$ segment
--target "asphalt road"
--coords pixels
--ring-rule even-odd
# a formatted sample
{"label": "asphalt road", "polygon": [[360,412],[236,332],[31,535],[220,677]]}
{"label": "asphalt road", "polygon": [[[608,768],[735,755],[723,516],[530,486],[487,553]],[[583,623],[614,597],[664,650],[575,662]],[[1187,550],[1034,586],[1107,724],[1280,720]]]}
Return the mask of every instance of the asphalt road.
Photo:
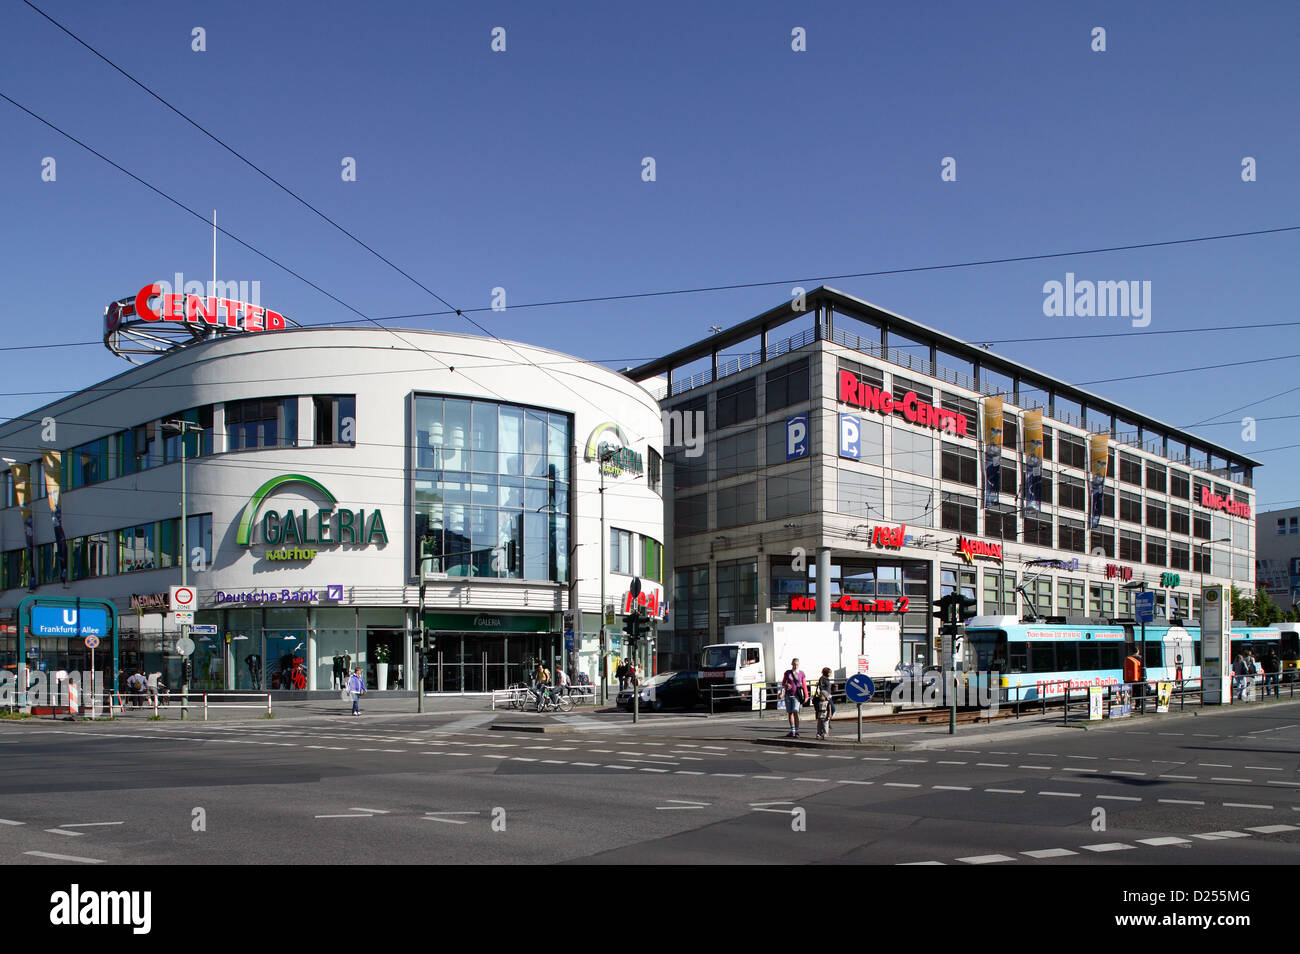
{"label": "asphalt road", "polygon": [[901,751],[783,748],[749,742],[751,735],[780,735],[775,723],[664,717],[631,728],[623,717],[571,716],[565,735],[492,731],[491,722],[521,722],[508,714],[328,716],[262,723],[0,724],[0,862],[53,864],[538,863],[710,863],[819,862],[987,865],[1084,864],[1280,864],[1300,860],[1300,703],[1283,702],[1186,717],[1148,718],[1087,732],[1042,724],[964,728],[956,738],[901,729],[887,737],[925,747]]}

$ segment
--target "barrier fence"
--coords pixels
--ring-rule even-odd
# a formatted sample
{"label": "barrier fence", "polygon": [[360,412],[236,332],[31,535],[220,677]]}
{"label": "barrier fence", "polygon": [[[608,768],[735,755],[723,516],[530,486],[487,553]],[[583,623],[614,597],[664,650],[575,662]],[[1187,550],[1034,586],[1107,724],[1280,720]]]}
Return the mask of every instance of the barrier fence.
{"label": "barrier fence", "polygon": [[[508,709],[523,710],[536,706],[537,696],[531,687],[521,685],[491,692],[491,709]],[[571,685],[563,688],[550,688],[546,691],[560,694],[568,698],[573,706],[595,705],[599,687],[592,685]]]}

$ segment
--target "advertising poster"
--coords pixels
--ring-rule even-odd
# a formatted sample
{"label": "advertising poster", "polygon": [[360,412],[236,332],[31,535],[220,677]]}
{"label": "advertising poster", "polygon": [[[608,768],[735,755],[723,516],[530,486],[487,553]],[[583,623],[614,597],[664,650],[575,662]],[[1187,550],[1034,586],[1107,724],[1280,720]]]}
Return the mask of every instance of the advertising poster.
{"label": "advertising poster", "polygon": [[995,506],[999,503],[1000,487],[1001,460],[1004,435],[1003,398],[990,396],[984,399],[984,459],[985,481],[985,506]]}
{"label": "advertising poster", "polygon": [[28,584],[28,590],[34,592],[38,584],[33,516],[31,505],[32,493],[29,464],[16,464],[11,467],[14,485],[15,500],[19,508],[24,527],[26,546],[23,570]]}
{"label": "advertising poster", "polygon": [[42,451],[43,470],[48,504],[51,510],[55,540],[55,551],[60,583],[66,584],[68,579],[67,554],[67,545],[62,521],[61,492],[62,475],[61,452],[47,449]]}
{"label": "advertising poster", "polygon": [[1170,682],[1157,682],[1157,702],[1156,713],[1167,713],[1169,710],[1173,684]]}
{"label": "advertising poster", "polygon": [[1101,720],[1103,717],[1103,711],[1105,691],[1105,687],[1089,687],[1089,721]]}
{"label": "advertising poster", "polygon": [[1090,487],[1091,508],[1089,526],[1094,529],[1099,525],[1102,515],[1104,482],[1107,475],[1109,436],[1104,433],[1090,435],[1089,483]]}
{"label": "advertising poster", "polygon": [[1044,439],[1041,410],[1026,411],[1023,418],[1024,452],[1024,510],[1028,512],[1041,512],[1042,460],[1043,459]]}

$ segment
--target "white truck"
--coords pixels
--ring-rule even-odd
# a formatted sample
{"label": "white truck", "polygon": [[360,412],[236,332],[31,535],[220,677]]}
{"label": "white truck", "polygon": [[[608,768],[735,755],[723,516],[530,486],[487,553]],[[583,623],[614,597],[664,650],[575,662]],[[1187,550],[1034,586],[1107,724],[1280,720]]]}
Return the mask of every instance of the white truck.
{"label": "white truck", "polygon": [[715,702],[733,698],[749,698],[751,686],[756,683],[779,683],[792,660],[797,658],[810,683],[815,682],[824,667],[830,667],[833,679],[841,688],[849,676],[860,672],[869,675],[878,685],[897,678],[901,649],[900,625],[896,622],[809,622],[797,621],[726,626],[724,642],[704,646],[701,653],[699,677],[701,691],[707,700],[711,694]]}

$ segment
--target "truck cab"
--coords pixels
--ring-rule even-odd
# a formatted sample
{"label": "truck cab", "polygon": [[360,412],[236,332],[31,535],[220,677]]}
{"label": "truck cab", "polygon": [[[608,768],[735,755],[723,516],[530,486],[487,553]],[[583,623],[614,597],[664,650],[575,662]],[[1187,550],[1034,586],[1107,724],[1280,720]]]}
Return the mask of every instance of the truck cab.
{"label": "truck cab", "polygon": [[[712,691],[715,699],[737,697],[748,692],[749,685],[765,682],[766,668],[762,644],[753,642],[732,642],[708,645],[702,648],[699,663],[700,688],[706,699]],[[721,692],[723,686],[731,692]]]}

